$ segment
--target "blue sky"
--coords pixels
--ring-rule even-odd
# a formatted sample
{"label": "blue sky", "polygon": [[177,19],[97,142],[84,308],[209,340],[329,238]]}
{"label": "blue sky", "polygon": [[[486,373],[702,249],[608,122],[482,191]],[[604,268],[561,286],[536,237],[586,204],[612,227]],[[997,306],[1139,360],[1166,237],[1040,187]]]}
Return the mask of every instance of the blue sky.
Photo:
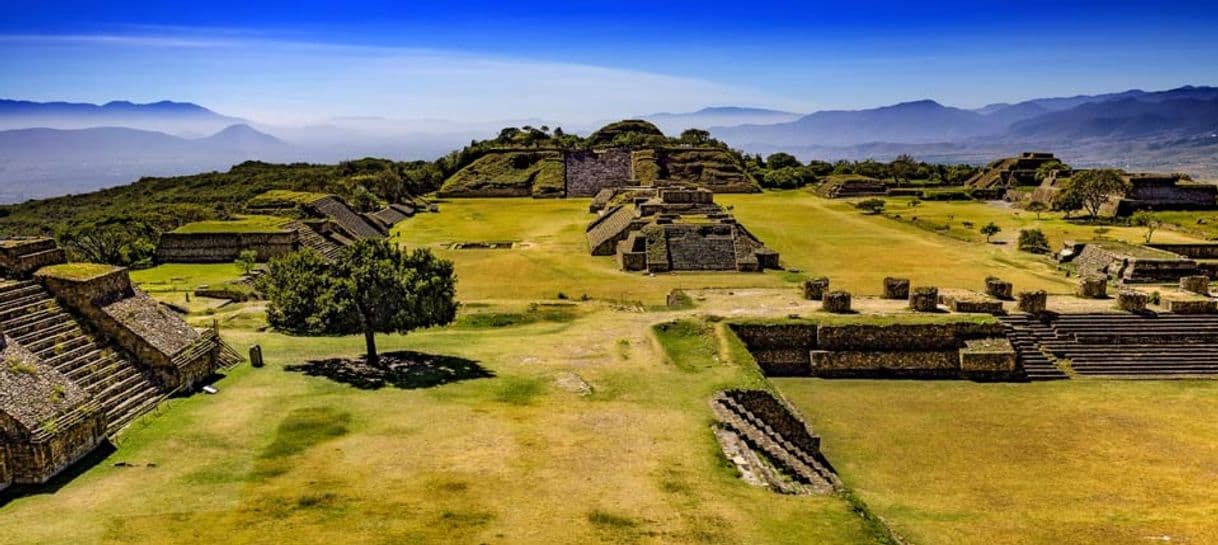
{"label": "blue sky", "polygon": [[256,2],[239,2],[4,2],[0,9],[0,95],[20,99],[102,102],[115,99],[195,101],[223,112],[271,122],[298,123],[338,116],[480,120],[535,117],[571,123],[659,111],[688,111],[711,105],[751,105],[800,111],[869,107],[925,98],[965,107],[1037,97],[1218,83],[1218,2],[947,2],[925,5],[915,2],[582,2],[575,0],[560,2]]}

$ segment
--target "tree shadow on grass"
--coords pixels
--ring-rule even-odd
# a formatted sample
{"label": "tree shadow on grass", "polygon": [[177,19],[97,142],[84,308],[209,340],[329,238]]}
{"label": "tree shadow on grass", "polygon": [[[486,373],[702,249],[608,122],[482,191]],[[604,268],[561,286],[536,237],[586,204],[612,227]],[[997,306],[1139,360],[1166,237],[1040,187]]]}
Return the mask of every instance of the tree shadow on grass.
{"label": "tree shadow on grass", "polygon": [[458,357],[429,354],[411,351],[400,351],[381,354],[381,367],[368,365],[363,358],[338,358],[312,361],[302,364],[285,366],[285,371],[302,373],[309,376],[322,377],[361,389],[375,390],[390,386],[401,389],[412,389],[429,388],[459,381],[495,377],[494,372],[482,366],[476,361]]}

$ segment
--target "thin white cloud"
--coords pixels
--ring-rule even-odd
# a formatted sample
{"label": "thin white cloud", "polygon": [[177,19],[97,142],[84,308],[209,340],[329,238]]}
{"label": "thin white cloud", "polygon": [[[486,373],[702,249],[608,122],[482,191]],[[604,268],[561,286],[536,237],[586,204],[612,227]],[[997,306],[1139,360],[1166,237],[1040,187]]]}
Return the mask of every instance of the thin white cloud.
{"label": "thin white cloud", "polygon": [[[23,89],[49,91],[37,81],[38,73],[54,73],[55,85],[70,87],[78,98],[94,101],[117,99],[171,99],[196,101],[229,114],[278,123],[311,121],[334,116],[380,116],[398,118],[446,118],[464,121],[533,117],[575,124],[649,112],[693,110],[712,103],[786,107],[798,107],[754,88],[645,71],[464,52],[426,49],[344,45],[244,37],[232,31],[205,36],[197,34],[0,35],[0,51],[21,48],[28,63],[14,58],[0,63],[9,76],[0,73],[0,83],[11,91]],[[138,86],[121,80],[116,74],[137,79]],[[22,80],[12,74],[27,74]]]}

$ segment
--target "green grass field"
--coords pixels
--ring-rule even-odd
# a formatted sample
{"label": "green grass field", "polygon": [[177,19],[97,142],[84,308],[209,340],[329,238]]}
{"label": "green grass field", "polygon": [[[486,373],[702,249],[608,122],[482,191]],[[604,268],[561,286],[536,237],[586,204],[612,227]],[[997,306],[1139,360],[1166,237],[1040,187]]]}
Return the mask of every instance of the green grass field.
{"label": "green grass field", "polygon": [[284,231],[284,226],[290,219],[285,217],[277,216],[253,215],[238,215],[234,219],[226,220],[203,221],[186,224],[173,231],[175,233],[272,233]]}
{"label": "green grass field", "polygon": [[[916,282],[948,287],[980,289],[987,275],[995,274],[1015,282],[1016,289],[1045,289],[1055,292],[1068,292],[1071,284],[1041,257],[1015,251],[1012,246],[954,239],[882,217],[862,215],[846,202],[821,199],[801,190],[750,195],[720,195],[718,201],[732,207],[738,219],[764,242],[781,253],[783,265],[803,274],[775,271],[758,274],[718,273],[679,273],[650,276],[619,271],[612,256],[590,257],[583,229],[594,216],[586,212],[587,200],[453,199],[441,204],[441,214],[424,214],[396,226],[394,238],[409,247],[427,247],[456,262],[462,299],[535,299],[556,297],[559,291],[573,298],[586,294],[593,298],[639,300],[654,305],[672,288],[796,287],[805,275],[828,275],[835,285],[862,294],[879,294],[884,276],[906,276]],[[451,250],[446,247],[453,242],[511,240],[522,242],[514,250]],[[959,209],[980,217],[1014,212],[974,201]]]}
{"label": "green grass field", "polygon": [[[729,354],[673,362],[648,331],[659,315],[615,311],[591,302],[587,316],[574,320],[498,328],[456,328],[381,338],[383,351],[406,349],[467,359],[492,378],[472,378],[429,388],[365,390],[284,368],[321,358],[359,354],[360,338],[301,339],[226,327],[225,336],[238,348],[260,342],[269,360],[265,369],[243,367],[216,385],[221,393],[172,401],[161,416],[145,419],[125,434],[116,453],[53,493],[24,497],[0,508],[0,534],[5,544],[168,543],[535,543],[787,543],[864,544],[876,542],[842,499],[781,496],[740,482],[716,450],[706,400],[719,387],[752,383],[756,374],[734,363]],[[593,388],[586,396],[559,387],[557,377],[574,372]],[[676,337],[674,346],[708,341]]]}
{"label": "green grass field", "polygon": [[[862,215],[849,205],[795,191],[719,197],[751,231],[780,252],[792,272],[641,275],[617,271],[612,257],[589,257],[583,237],[587,200],[478,199],[441,201],[439,214],[423,214],[398,224],[393,237],[409,247],[427,247],[455,261],[462,308],[457,322],[446,328],[378,337],[381,353],[408,350],[443,359],[424,372],[388,378],[382,387],[329,373],[325,359],[359,356],[362,337],[296,338],[266,331],[262,303],[192,306],[192,325],[218,323],[225,338],[242,353],[255,342],[265,349],[267,368],[240,367],[215,385],[220,393],[173,400],[123,433],[117,451],[72,479],[0,506],[0,544],[351,543],[877,544],[883,542],[840,496],[782,496],[744,483],[717,449],[708,398],[721,388],[765,386],[740,342],[702,314],[733,315],[733,319],[783,321],[804,276],[827,274],[835,286],[875,295],[884,276],[908,276],[916,283],[979,289],[990,273],[1014,281],[1017,290],[1038,287],[1065,293],[1071,283],[1042,259],[1004,245],[943,235],[884,217]],[[823,437],[823,449],[854,494],[913,544],[1118,543],[1209,543],[1218,540],[1218,427],[1208,415],[1218,410],[1218,386],[1211,382],[1072,381],[1048,384],[782,379],[775,382]],[[159,299],[176,301],[199,285],[227,282],[240,276],[235,264],[169,265],[131,272],[134,281]],[[925,213],[1021,224],[1026,215],[984,203],[925,203]],[[689,311],[655,310],[672,287],[780,288],[693,294]],[[451,250],[451,242],[516,240],[511,250]],[[873,318],[878,321],[920,321],[923,316]],[[649,311],[613,300],[644,301]],[[1108,236],[1138,237],[1134,229]],[[554,302],[560,292],[575,301]]]}
{"label": "green grass field", "polygon": [[871,508],[915,544],[1062,544],[1213,543],[1218,537],[1218,422],[1202,416],[1218,410],[1218,383],[1207,381],[1077,381],[1031,384],[981,384],[951,381],[873,381],[798,379],[775,379],[778,388],[799,407],[812,426],[823,436],[823,448],[846,482]]}

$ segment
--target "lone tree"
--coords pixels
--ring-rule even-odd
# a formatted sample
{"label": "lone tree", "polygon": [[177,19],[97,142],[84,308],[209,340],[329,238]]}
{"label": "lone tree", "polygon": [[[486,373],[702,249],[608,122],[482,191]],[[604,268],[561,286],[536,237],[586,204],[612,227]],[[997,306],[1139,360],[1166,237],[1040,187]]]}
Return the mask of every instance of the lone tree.
{"label": "lone tree", "polygon": [[269,302],[267,313],[268,321],[273,327],[292,333],[319,335],[345,335],[362,333],[365,339],[368,364],[381,366],[375,342],[375,333],[405,333],[418,329],[450,323],[456,316],[455,283],[452,263],[435,257],[429,250],[421,249],[406,253],[384,239],[362,239],[344,250],[332,264],[315,251],[304,250],[271,261],[269,269],[259,280],[260,291],[265,294]]}
{"label": "lone tree", "polygon": [[1039,221],[1041,218],[1041,213],[1049,209],[1043,202],[1039,201],[1030,201],[1025,207],[1026,210],[1034,213],[1037,220]]}
{"label": "lone tree", "polygon": [[856,203],[855,207],[870,214],[879,214],[884,210],[886,203],[883,199],[873,198],[868,199]]}
{"label": "lone tree", "polygon": [[244,275],[248,275],[252,272],[256,265],[257,253],[254,249],[246,249],[241,251],[240,251],[234,262],[242,272]]}
{"label": "lone tree", "polygon": [[1135,213],[1131,218],[1131,224],[1138,226],[1145,227],[1144,241],[1148,244],[1151,242],[1154,232],[1162,225],[1162,221],[1149,212],[1143,210]]}
{"label": "lone tree", "polygon": [[1028,229],[1020,231],[1018,241],[1018,249],[1022,251],[1038,254],[1044,254],[1049,253],[1050,249],[1048,239],[1040,229]]}
{"label": "lone tree", "polygon": [[803,166],[797,158],[789,153],[781,152],[777,152],[768,156],[765,160],[766,167],[770,169],[775,169],[794,168]]}
{"label": "lone tree", "polygon": [[981,234],[985,235],[987,243],[991,242],[991,237],[1001,232],[1001,228],[993,222],[990,222],[980,228]]}
{"label": "lone tree", "polygon": [[1097,169],[1077,172],[1072,176],[1064,192],[1073,193],[1092,219],[1097,218],[1101,207],[1111,195],[1122,192],[1126,190],[1126,184],[1119,171],[1112,169]]}

